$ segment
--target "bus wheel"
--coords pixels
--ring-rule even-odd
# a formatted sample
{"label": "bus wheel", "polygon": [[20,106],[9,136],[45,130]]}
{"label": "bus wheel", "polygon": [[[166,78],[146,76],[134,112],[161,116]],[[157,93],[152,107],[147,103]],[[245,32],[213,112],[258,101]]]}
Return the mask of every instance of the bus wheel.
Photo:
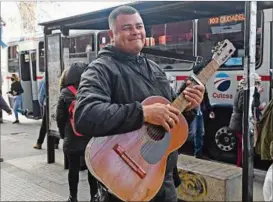
{"label": "bus wheel", "polygon": [[225,126],[219,126],[214,129],[215,130],[209,132],[210,136],[208,140],[207,145],[209,145],[208,150],[208,152],[211,158],[216,159],[214,160],[230,163],[236,163],[237,157],[237,143],[235,134],[234,134],[228,130],[229,129]]}
{"label": "bus wheel", "polygon": [[236,141],[236,137],[234,136],[232,132],[228,131],[228,128],[226,127],[222,127],[216,132],[215,137],[215,142],[218,148],[219,149],[224,152],[229,152],[233,150],[235,150]]}

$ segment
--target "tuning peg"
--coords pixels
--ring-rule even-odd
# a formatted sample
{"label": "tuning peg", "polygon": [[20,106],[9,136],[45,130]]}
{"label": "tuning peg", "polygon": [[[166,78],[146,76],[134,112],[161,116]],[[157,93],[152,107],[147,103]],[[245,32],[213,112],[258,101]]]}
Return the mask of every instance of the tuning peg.
{"label": "tuning peg", "polygon": [[212,48],[211,52],[214,53],[216,52],[216,48],[214,46],[213,49]]}

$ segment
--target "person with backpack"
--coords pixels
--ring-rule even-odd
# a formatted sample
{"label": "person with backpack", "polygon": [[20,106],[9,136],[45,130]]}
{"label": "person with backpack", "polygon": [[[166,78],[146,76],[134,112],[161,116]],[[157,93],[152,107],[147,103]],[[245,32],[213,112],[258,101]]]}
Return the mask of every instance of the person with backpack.
{"label": "person with backpack", "polygon": [[[69,163],[69,170],[68,174],[69,188],[70,193],[69,197],[68,202],[77,202],[78,184],[79,180],[80,162],[81,156],[84,156],[85,148],[88,143],[89,139],[88,137],[82,136],[75,131],[71,122],[73,119],[73,109],[76,99],[75,95],[77,91],[81,77],[81,75],[87,66],[87,64],[82,63],[73,63],[67,70],[64,76],[62,84],[62,90],[61,90],[57,106],[56,118],[57,124],[61,138],[64,138],[63,145],[63,150],[68,159]],[[88,180],[90,188],[91,200],[93,202],[100,201],[97,194],[98,188],[98,183],[96,179],[88,171]]]}

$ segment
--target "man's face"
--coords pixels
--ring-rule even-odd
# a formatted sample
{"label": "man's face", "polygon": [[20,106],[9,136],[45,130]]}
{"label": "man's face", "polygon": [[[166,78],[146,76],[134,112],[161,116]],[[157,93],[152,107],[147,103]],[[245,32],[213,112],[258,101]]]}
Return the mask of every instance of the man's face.
{"label": "man's face", "polygon": [[125,52],[132,54],[139,54],[143,47],[144,47],[146,35],[143,22],[142,19],[139,14],[135,13],[137,14],[127,15],[119,15],[116,20],[115,24],[113,25],[112,30],[109,31],[109,35],[111,38],[113,42],[114,46],[120,49]]}

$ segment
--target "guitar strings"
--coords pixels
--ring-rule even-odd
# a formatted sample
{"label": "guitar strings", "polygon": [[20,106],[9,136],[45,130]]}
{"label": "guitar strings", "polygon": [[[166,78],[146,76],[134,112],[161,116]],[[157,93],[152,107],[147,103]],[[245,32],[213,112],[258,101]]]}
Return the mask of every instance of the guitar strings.
{"label": "guitar strings", "polygon": [[[206,83],[206,82],[208,79],[216,70],[214,67],[211,60],[211,62],[204,68],[203,68],[201,72],[197,76],[199,80],[201,80],[202,83]],[[157,138],[155,139],[159,138],[162,132],[157,128],[151,128],[152,132],[156,132],[151,135],[147,134],[149,133],[148,130],[149,124],[147,127],[147,132],[140,139],[140,141],[143,141],[145,137],[145,135],[151,136],[153,139]],[[180,105],[181,109],[180,111],[183,111],[186,103],[183,102],[187,101],[185,99],[180,97],[181,101],[181,104],[175,102],[175,100],[172,104],[173,106],[178,107],[180,107],[177,105]],[[147,146],[145,150],[143,151],[143,155],[147,154],[151,149],[152,148],[154,143],[152,142],[150,146]],[[152,140],[155,141],[157,140]]]}

